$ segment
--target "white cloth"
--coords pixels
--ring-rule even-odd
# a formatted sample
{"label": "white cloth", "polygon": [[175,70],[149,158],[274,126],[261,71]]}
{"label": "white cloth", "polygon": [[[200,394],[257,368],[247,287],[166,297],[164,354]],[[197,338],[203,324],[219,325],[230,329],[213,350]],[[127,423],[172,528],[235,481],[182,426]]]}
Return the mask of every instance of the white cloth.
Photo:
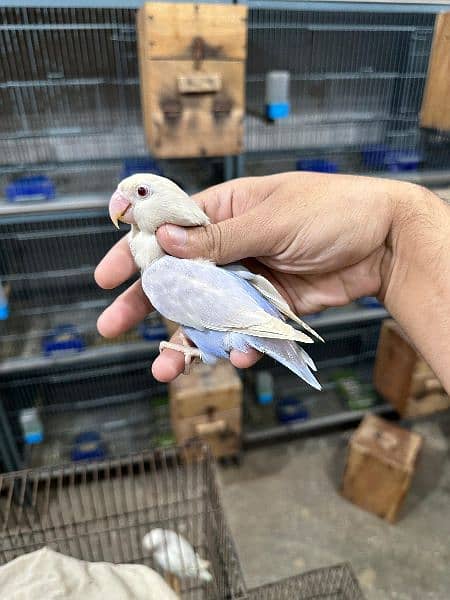
{"label": "white cloth", "polygon": [[39,550],[23,555],[0,567],[0,600],[152,600],[178,600],[177,596],[158,573],[144,565],[126,564],[115,564],[103,562],[87,562],[63,555],[47,547],[43,547]]}

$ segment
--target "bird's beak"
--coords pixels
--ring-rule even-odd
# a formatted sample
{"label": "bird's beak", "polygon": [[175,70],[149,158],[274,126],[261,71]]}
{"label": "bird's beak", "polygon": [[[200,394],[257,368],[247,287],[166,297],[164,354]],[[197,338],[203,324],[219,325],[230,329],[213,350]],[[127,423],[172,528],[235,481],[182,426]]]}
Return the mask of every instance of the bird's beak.
{"label": "bird's beak", "polygon": [[127,211],[131,208],[131,204],[125,196],[117,189],[112,196],[109,205],[109,214],[112,221],[115,226],[119,229],[119,221],[125,222],[130,224],[134,223],[134,219],[132,219],[131,215],[126,215]]}

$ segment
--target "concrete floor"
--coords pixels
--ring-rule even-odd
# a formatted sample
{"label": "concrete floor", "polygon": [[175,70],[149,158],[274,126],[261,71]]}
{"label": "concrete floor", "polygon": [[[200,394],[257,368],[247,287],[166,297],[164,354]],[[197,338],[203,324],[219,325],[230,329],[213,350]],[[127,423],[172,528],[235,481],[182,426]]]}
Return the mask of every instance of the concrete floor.
{"label": "concrete floor", "polygon": [[412,428],[425,436],[425,442],[414,481],[397,524],[391,525],[344,500],[338,492],[350,432],[336,433],[321,437],[292,441],[245,452],[242,468],[238,469],[228,467],[220,470],[226,512],[241,559],[247,584],[251,587],[315,568],[350,561],[368,600],[450,600],[450,414],[446,413],[437,419],[418,422]]}

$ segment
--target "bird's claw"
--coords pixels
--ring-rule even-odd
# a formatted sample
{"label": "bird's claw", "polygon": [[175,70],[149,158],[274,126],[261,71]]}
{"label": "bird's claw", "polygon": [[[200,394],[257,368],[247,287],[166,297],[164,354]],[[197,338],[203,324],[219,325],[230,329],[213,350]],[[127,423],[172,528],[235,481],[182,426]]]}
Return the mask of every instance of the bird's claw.
{"label": "bird's claw", "polygon": [[201,359],[201,353],[198,349],[191,346],[187,344],[187,343],[184,339],[182,344],[173,343],[164,341],[160,343],[159,348],[160,353],[165,349],[171,349],[180,352],[184,354],[185,367],[183,372],[186,376],[189,374],[192,361],[196,359]]}

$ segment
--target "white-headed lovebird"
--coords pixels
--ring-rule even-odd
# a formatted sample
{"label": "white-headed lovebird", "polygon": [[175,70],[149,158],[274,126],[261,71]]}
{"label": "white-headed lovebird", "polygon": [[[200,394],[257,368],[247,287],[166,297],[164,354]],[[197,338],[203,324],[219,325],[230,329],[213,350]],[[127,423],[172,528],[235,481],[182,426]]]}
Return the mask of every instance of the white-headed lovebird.
{"label": "white-headed lovebird", "polygon": [[[204,259],[181,259],[166,254],[157,242],[156,231],[162,224],[174,224],[180,226],[200,226],[209,224],[209,218],[191,198],[173,182],[163,177],[152,174],[136,174],[120,182],[110,201],[109,207],[110,217],[117,227],[119,220],[131,225],[128,239],[131,252],[142,274],[142,287],[154,308],[168,319],[180,324],[184,343],[161,342],[160,349],[171,348],[184,354],[186,369],[192,358],[197,357],[206,363],[213,363],[219,358],[228,358],[231,350],[247,351],[252,348],[277,360],[314,387],[320,390],[320,385],[312,372],[316,370],[313,360],[296,342],[308,344],[313,342],[312,336],[321,339],[310,327],[295,315],[277,289],[263,276],[254,274],[238,263],[222,267]],[[297,324],[303,331],[289,324],[288,319]]]}
{"label": "white-headed lovebird", "polygon": [[190,543],[181,535],[174,531],[165,529],[158,528],[151,531],[145,535],[142,541],[143,547],[146,551],[151,553],[155,562],[159,568],[165,572],[174,575],[180,579],[197,577],[206,582],[212,581],[212,576],[209,570],[209,562],[200,558]]}

